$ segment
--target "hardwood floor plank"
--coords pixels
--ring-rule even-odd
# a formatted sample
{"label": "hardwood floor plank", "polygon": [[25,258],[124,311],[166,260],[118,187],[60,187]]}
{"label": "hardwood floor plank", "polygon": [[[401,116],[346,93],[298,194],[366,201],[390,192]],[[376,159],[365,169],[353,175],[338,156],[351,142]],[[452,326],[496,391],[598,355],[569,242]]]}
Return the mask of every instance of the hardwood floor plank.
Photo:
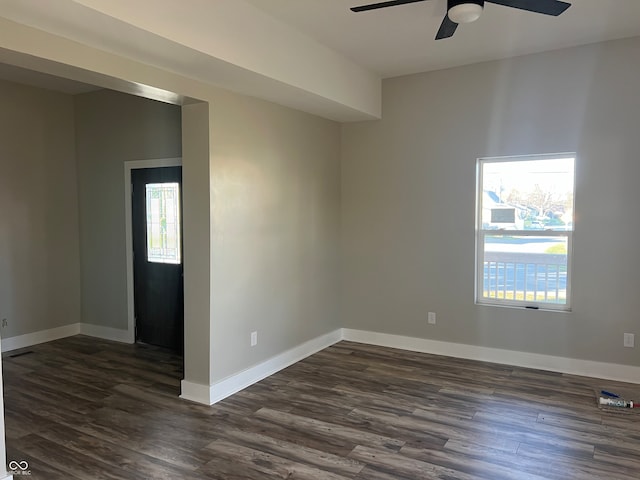
{"label": "hardwood floor plank", "polygon": [[365,430],[361,430],[349,427],[343,427],[338,424],[330,423],[303,416],[295,415],[270,409],[265,407],[256,412],[257,417],[266,419],[302,432],[316,432],[336,438],[341,438],[360,445],[366,445],[386,448],[392,450],[398,450],[404,445],[405,441],[372,433]]}
{"label": "hardwood floor plank", "polygon": [[[447,468],[457,472],[462,472],[475,478],[480,478],[490,480],[546,480],[546,477],[524,470],[515,462],[511,465],[505,465],[504,462],[496,462],[492,461],[493,457],[480,456],[463,454],[451,455],[449,450],[445,450],[439,451],[435,450],[417,449],[409,447],[404,447],[399,451],[403,456]],[[501,453],[503,458],[511,454]]]}
{"label": "hardwood floor plank", "polygon": [[200,415],[214,415],[216,411],[215,406],[212,410],[212,407],[192,402],[184,401],[179,401],[177,392],[173,394],[168,394],[165,392],[160,392],[152,386],[146,388],[142,386],[116,383],[112,388],[112,391],[122,396],[127,397],[144,405],[162,410],[170,409],[176,411],[187,414]]}
{"label": "hardwood floor plank", "polygon": [[44,428],[48,428],[57,424],[76,423],[85,421],[87,417],[78,407],[77,411],[72,404],[50,401],[45,395],[45,402],[41,393],[32,387],[26,391],[11,390],[5,391],[5,426],[7,437],[14,438],[19,438],[28,433],[37,433]]}
{"label": "hardwood floor plank", "polygon": [[[3,373],[11,375],[17,377],[25,375],[32,372],[32,369],[21,365],[15,361],[3,362]],[[4,358],[13,358],[8,355]],[[13,351],[9,353],[14,353]]]}
{"label": "hardwood floor plank", "polygon": [[[82,478],[75,475],[66,467],[58,468],[48,464],[39,458],[24,452],[17,448],[12,444],[7,444],[7,462],[16,461],[20,462],[27,461],[31,475],[24,475],[34,480],[82,480]],[[13,479],[19,478],[16,474]]]}
{"label": "hardwood floor plank", "polygon": [[284,441],[294,441],[298,445],[325,452],[324,453],[345,457],[355,448],[356,444],[347,439],[332,436],[330,432],[306,431],[303,429],[298,429],[262,418],[254,416],[252,417],[247,417],[240,423],[239,427],[244,431],[267,435],[272,438]]}
{"label": "hardwood floor plank", "polygon": [[[86,452],[80,453],[69,448],[65,445],[51,441],[36,434],[20,438],[16,442],[16,447],[30,456],[37,459],[58,471],[67,472],[70,477],[85,480],[119,480],[126,478],[133,480],[141,480],[145,478],[142,472],[136,473],[127,472],[120,468],[91,458]],[[32,479],[46,478],[32,465]]]}
{"label": "hardwood floor plank", "polygon": [[368,464],[354,479],[359,480],[414,480],[417,478],[438,478],[446,480],[452,480],[458,477],[439,476],[441,477],[420,477],[412,476],[410,477],[402,475],[395,469],[391,468],[387,471],[385,465],[379,468]]}
{"label": "hardwood floor plank", "polygon": [[344,385],[340,384],[331,389],[336,392],[343,398],[348,398],[350,403],[355,406],[367,406],[372,409],[380,410],[398,414],[410,414],[417,408],[424,405],[426,398],[436,398],[436,392],[429,396],[421,396],[418,398],[415,396],[408,396],[401,394],[384,391],[376,392],[365,392],[358,388],[351,385]]}
{"label": "hardwood floor plank", "polygon": [[4,354],[5,410],[8,459],[28,460],[34,479],[92,480],[103,479],[267,480],[271,479],[442,480],[540,480],[640,479],[640,411],[606,411],[597,408],[595,398],[600,389],[640,392],[640,386],[399,350],[342,341],[210,407],[178,399],[182,359],[166,350],[146,345],[130,345],[77,336],[24,349],[33,353],[14,357]]}
{"label": "hardwood floor plank", "polygon": [[445,446],[445,451],[460,454],[460,458],[468,458],[472,461],[480,461],[486,464],[484,468],[493,471],[492,464],[509,469],[511,476],[515,471],[519,475],[529,474],[547,479],[554,478],[554,470],[546,462],[533,461],[525,457],[516,455],[519,443],[516,444],[510,441],[506,441],[500,444],[500,438],[477,438],[472,441],[451,439]]}
{"label": "hardwood floor plank", "polygon": [[466,439],[449,439],[444,446],[444,450],[450,450],[468,455],[472,454],[479,457],[492,457],[496,455],[511,454],[516,454],[520,443],[509,440],[493,437],[495,438],[480,438],[474,441]]}
{"label": "hardwood floor plank", "polygon": [[339,420],[340,424],[348,422],[354,425],[359,425],[364,428],[375,431],[382,435],[393,438],[400,438],[405,440],[404,445],[409,444],[413,446],[426,446],[439,449],[445,445],[448,439],[448,435],[443,435],[438,429],[434,429],[431,424],[428,424],[415,417],[401,415],[397,415],[377,410],[373,410],[362,408],[357,408],[352,411],[347,418]]}
{"label": "hardwood floor plank", "polygon": [[383,472],[392,475],[400,479],[431,479],[454,478],[461,480],[469,480],[478,478],[460,471],[443,466],[430,463],[419,459],[408,457],[397,452],[372,448],[371,447],[357,446],[350,455],[350,457],[370,465]]}
{"label": "hardwood floor plank", "polygon": [[[64,445],[66,449],[76,453],[84,458],[88,458],[89,463],[99,462],[124,471],[123,478],[134,477],[138,475],[159,480],[172,480],[178,477],[185,480],[199,478],[196,474],[190,475],[185,472],[185,464],[179,465],[142,453],[140,447],[136,450],[127,448],[127,444],[106,442],[91,436],[82,434],[73,429],[59,425],[54,428],[46,429],[38,433],[38,436],[56,444]],[[190,470],[196,470],[200,465],[193,463],[186,468]],[[198,463],[206,459],[202,458]],[[210,459],[207,455],[206,460]]]}
{"label": "hardwood floor plank", "polygon": [[[588,456],[593,454],[594,445],[588,441],[593,438],[570,431],[556,430],[550,432],[537,428],[535,422],[524,425],[520,419],[498,416],[487,418],[483,416],[476,416],[473,420],[455,419],[438,413],[421,410],[417,410],[416,415],[424,420],[429,420],[441,430],[441,434],[445,435],[449,433],[450,437],[458,439],[482,437],[500,437],[514,442],[527,443],[551,450],[561,449],[565,451],[573,451],[575,455]],[[558,433],[557,437],[552,433]]]}
{"label": "hardwood floor plank", "polygon": [[[351,476],[360,472],[365,465],[357,461],[343,456],[334,455],[318,450],[306,447],[297,443],[274,438],[267,435],[257,434],[236,429],[229,429],[220,435],[224,441],[249,448],[256,451],[261,451],[299,464],[303,464],[345,476]],[[216,450],[209,444],[206,449]],[[212,443],[217,446],[218,441]]]}
{"label": "hardwood floor plank", "polygon": [[638,476],[638,464],[640,461],[640,454],[637,450],[626,448],[626,444],[615,447],[596,447],[594,454],[594,459],[601,464],[612,468],[616,471],[623,470],[623,473],[630,476]]}
{"label": "hardwood floor plank", "polygon": [[543,448],[522,443],[518,450],[518,456],[526,458],[539,464],[546,463],[549,468],[549,478],[561,480],[568,478],[574,478],[582,480],[600,480],[604,478],[620,480],[638,480],[638,468],[630,475],[628,470],[621,464],[613,465],[609,465],[593,458],[575,457],[570,452],[561,449],[555,450]]}
{"label": "hardwood floor plank", "polygon": [[246,478],[275,478],[309,480],[346,480],[347,477],[342,476],[327,470],[323,470],[301,463],[296,462],[265,452],[222,440],[218,440],[211,443],[207,448],[213,452],[217,458],[225,458],[231,463],[235,463],[242,462],[248,465],[260,475]]}

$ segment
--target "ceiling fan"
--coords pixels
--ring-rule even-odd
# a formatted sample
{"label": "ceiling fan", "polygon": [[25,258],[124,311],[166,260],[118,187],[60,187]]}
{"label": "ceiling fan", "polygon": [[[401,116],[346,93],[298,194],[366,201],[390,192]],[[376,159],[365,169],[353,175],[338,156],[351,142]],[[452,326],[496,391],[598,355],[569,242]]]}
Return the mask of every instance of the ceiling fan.
{"label": "ceiling fan", "polygon": [[[478,19],[483,11],[485,0],[451,0],[447,0],[447,13],[444,18],[435,38],[437,40],[452,37],[460,23],[469,23]],[[571,4],[560,0],[486,0],[487,2],[541,14],[556,16],[561,14],[571,6]],[[352,12],[360,12],[395,6],[412,3],[421,2],[427,0],[390,0],[383,2],[359,6],[351,8]]]}

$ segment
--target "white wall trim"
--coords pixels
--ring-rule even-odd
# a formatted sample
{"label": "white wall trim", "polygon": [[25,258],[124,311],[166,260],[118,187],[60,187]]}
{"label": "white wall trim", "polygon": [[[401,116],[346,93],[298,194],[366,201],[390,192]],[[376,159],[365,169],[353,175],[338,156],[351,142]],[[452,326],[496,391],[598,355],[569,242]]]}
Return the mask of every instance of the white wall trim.
{"label": "white wall trim", "polygon": [[[181,398],[203,404],[212,405],[313,354],[342,340],[419,352],[522,367],[631,383],[640,384],[640,367],[555,356],[455,343],[345,328],[336,330],[306,342],[256,365],[210,385],[199,384],[181,380]],[[75,335],[81,334],[119,342],[130,343],[129,331],[94,325],[77,323],[52,329],[2,339],[2,353]]]}
{"label": "white wall trim", "polygon": [[455,343],[366,331],[349,329],[343,329],[342,340],[433,354],[509,365],[583,376],[640,384],[640,367],[546,355],[501,349]]}
{"label": "white wall trim", "polygon": [[182,158],[163,158],[161,159],[135,160],[124,162],[125,208],[125,231],[126,253],[126,275],[127,297],[128,335],[127,343],[135,343],[134,295],[133,256],[132,228],[131,179],[131,172],[133,169],[167,167],[182,166]]}
{"label": "white wall trim", "polygon": [[79,334],[81,329],[80,322],[51,329],[5,338],[2,339],[1,343],[2,352],[10,351],[35,345]]}
{"label": "white wall trim", "polygon": [[129,330],[118,329],[85,323],[80,323],[80,334],[123,343],[132,343],[130,333],[129,335]]}
{"label": "white wall trim", "polygon": [[230,376],[209,386],[183,381],[181,398],[204,404],[214,404],[313,354],[342,340],[446,356],[550,371],[640,384],[640,367],[546,355],[418,338],[343,328],[334,331],[311,340],[236,374]]}
{"label": "white wall trim", "polygon": [[291,365],[313,354],[338,342],[342,339],[342,328],[315,338],[271,358],[263,362],[238,373],[221,380],[210,386],[209,399],[209,404],[214,404],[233,394],[238,392]]}
{"label": "white wall trim", "polygon": [[68,337],[80,334],[118,342],[130,343],[128,330],[116,329],[108,327],[82,323],[77,323],[60,327],[2,339],[1,351],[6,352]]}
{"label": "white wall trim", "polygon": [[207,405],[212,405],[210,394],[212,388],[208,385],[195,383],[183,380],[181,382],[181,391],[180,398],[202,404]]}

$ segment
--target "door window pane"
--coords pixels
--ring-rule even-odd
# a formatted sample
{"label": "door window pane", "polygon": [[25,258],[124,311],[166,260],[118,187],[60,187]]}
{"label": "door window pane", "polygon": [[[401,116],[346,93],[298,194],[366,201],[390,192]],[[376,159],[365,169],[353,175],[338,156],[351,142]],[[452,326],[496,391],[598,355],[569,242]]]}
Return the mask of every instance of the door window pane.
{"label": "door window pane", "polygon": [[146,211],[147,233],[147,261],[155,263],[181,264],[181,242],[180,235],[181,229],[180,222],[179,183],[152,183],[146,185]]}

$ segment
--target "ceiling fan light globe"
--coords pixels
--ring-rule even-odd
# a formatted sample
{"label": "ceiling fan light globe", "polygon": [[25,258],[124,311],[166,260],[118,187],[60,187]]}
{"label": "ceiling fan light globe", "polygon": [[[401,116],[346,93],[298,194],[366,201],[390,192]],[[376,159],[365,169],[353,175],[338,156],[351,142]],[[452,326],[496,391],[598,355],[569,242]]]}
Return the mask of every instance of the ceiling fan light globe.
{"label": "ceiling fan light globe", "polygon": [[477,20],[480,16],[482,14],[483,8],[482,6],[475,3],[463,3],[458,5],[452,6],[448,11],[448,15],[451,21],[459,24],[464,23],[470,23]]}

